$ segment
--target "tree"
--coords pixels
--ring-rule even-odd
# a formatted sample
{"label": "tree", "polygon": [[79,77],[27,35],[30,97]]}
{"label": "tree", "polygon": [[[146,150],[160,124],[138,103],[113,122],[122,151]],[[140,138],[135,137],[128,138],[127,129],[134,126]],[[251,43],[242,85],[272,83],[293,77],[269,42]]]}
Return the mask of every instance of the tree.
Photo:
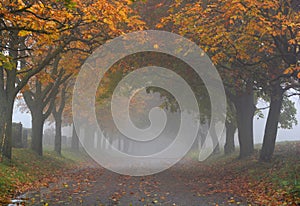
{"label": "tree", "polygon": [[[253,99],[253,89],[268,91],[271,98],[270,117],[267,121],[263,147],[261,155],[262,159],[269,159],[272,153],[275,142],[280,109],[282,101],[282,95],[287,89],[297,86],[298,83],[292,83],[290,77],[299,75],[299,69],[293,69],[291,73],[284,78],[282,75],[286,69],[296,64],[299,52],[298,46],[299,36],[299,30],[297,26],[299,19],[299,7],[296,1],[292,0],[288,1],[249,1],[251,0],[241,1],[232,0],[220,1],[219,0],[207,2],[197,2],[186,5],[179,9],[171,9],[175,12],[162,21],[165,23],[172,22],[175,26],[178,32],[194,40],[208,52],[214,62],[223,74],[226,86],[230,88],[234,96],[231,101],[235,102],[237,114],[237,124],[239,132],[240,152],[240,157],[246,157],[253,153],[253,118],[255,110]],[[279,89],[283,85],[289,85],[289,86]],[[179,0],[176,4],[182,5]],[[270,146],[270,150],[265,150]]]}
{"label": "tree", "polygon": [[74,124],[72,124],[72,136],[71,145],[71,149],[74,151],[78,151],[79,149],[79,141],[78,136],[76,132]]}
{"label": "tree", "polygon": [[[51,112],[54,119],[56,133],[55,131],[54,151],[59,155],[61,155],[61,149],[62,133],[61,129],[63,124],[63,113],[67,103],[70,108],[71,100],[70,95],[67,94],[71,92],[70,89],[72,89],[71,85],[72,81],[72,77],[76,76],[88,53],[82,48],[79,52],[76,47],[75,49],[70,48],[67,52],[63,54],[61,59],[58,64],[65,71],[69,74],[66,78],[65,82],[61,83],[59,90],[55,99],[53,108]],[[72,113],[69,110],[68,118],[70,118]],[[75,59],[71,63],[69,59]],[[67,123],[71,124],[70,121]]]}
{"label": "tree", "polygon": [[109,2],[105,0],[96,2],[88,1],[83,2],[78,0],[70,1],[58,1],[54,0],[38,1],[25,1],[21,0],[16,3],[13,1],[3,1],[0,3],[1,13],[0,29],[1,35],[1,53],[6,52],[6,55],[1,54],[0,89],[1,102],[0,107],[0,150],[3,155],[10,159],[11,157],[11,127],[12,111],[14,100],[19,91],[26,85],[30,78],[37,74],[53,61],[54,58],[63,51],[67,46],[81,48],[80,42],[88,43],[96,46],[110,38],[132,29],[137,29],[141,28],[142,23],[136,15],[131,15],[132,11],[129,7],[130,1],[119,1]]}
{"label": "tree", "polygon": [[289,99],[287,95],[285,95],[283,99],[283,106],[282,104],[279,120],[279,128],[286,129],[292,129],[293,127],[293,125],[297,125],[298,123],[297,119],[296,118],[297,110],[295,106],[295,103]]}
{"label": "tree", "polygon": [[55,135],[54,148],[55,152],[59,155],[61,155],[61,148],[62,134],[61,130],[62,126],[62,114],[65,107],[66,99],[66,93],[68,82],[64,82],[61,89],[60,90],[60,97],[56,99],[56,101],[52,111],[52,114],[55,120]]}
{"label": "tree", "polygon": [[[55,107],[58,108],[60,108],[59,103],[62,103],[64,102],[64,106],[62,110],[63,110],[61,116],[62,121],[62,125],[60,126],[65,125],[72,126],[72,130],[71,147],[72,150],[77,151],[79,150],[79,145],[80,145],[78,136],[76,132],[75,127],[73,123],[72,110],[72,102],[70,96],[71,93],[74,86],[75,79],[73,75],[68,81],[68,84],[65,91],[65,100],[62,102],[62,97],[58,97],[55,103]],[[55,132],[57,133],[58,132],[58,136],[56,133],[59,139],[59,130],[61,129],[59,129]],[[64,93],[60,93],[61,95]],[[55,119],[54,117],[54,121],[56,121]],[[56,126],[59,127],[59,125]]]}
{"label": "tree", "polygon": [[235,150],[234,136],[237,128],[236,121],[236,112],[234,106],[234,105],[232,102],[228,101],[228,109],[227,116],[225,124],[226,130],[226,139],[224,147],[224,151],[225,155],[233,153]]}
{"label": "tree", "polygon": [[[250,69],[252,65],[258,60],[256,59],[251,60],[254,53],[254,49],[251,44],[248,50],[249,53],[246,53],[239,48],[234,47],[232,39],[236,39],[236,44],[243,40],[238,38],[236,32],[232,29],[220,9],[225,11],[227,4],[223,2],[214,1],[206,4],[196,1],[198,2],[187,4],[181,4],[177,2],[171,10],[170,16],[161,20],[164,25],[173,25],[173,30],[193,40],[197,43],[208,53],[218,69],[223,79],[227,95],[235,105],[237,117],[237,125],[239,133],[240,153],[240,158],[246,157],[252,154],[254,150],[253,139],[253,118],[255,110],[253,95],[253,75]],[[200,16],[204,18],[199,18]]]}
{"label": "tree", "polygon": [[40,77],[41,76],[35,76],[34,81],[31,81],[32,85],[29,89],[24,91],[23,94],[24,99],[31,113],[32,119],[32,138],[31,147],[37,154],[42,156],[43,152],[42,145],[43,130],[43,126],[45,121],[50,115],[54,108],[56,96],[59,90],[60,85],[65,83],[70,76],[71,75],[65,75],[64,69],[58,69],[58,63],[60,58],[57,58],[53,67],[55,67],[50,75],[50,81],[45,87],[43,84],[41,79],[45,78],[44,76]]}
{"label": "tree", "polygon": [[[0,3],[1,11],[1,20],[0,24],[1,40],[0,89],[0,143],[1,141],[0,150],[2,155],[11,160],[11,125],[14,100],[19,91],[25,86],[30,78],[42,70],[58,53],[62,51],[65,45],[69,43],[70,39],[66,38],[62,39],[58,38],[58,37],[66,27],[62,24],[58,27],[58,22],[53,18],[47,18],[47,14],[51,13],[42,9],[44,5],[33,2],[26,2],[20,1],[18,5],[10,1],[3,1]],[[48,48],[46,53],[40,56],[38,65],[33,61],[25,61],[28,56],[34,53],[37,54]],[[48,41],[56,41],[61,45],[55,48],[49,46],[48,42],[41,43],[41,39],[47,35]],[[37,25],[45,25],[44,27],[40,27]]]}

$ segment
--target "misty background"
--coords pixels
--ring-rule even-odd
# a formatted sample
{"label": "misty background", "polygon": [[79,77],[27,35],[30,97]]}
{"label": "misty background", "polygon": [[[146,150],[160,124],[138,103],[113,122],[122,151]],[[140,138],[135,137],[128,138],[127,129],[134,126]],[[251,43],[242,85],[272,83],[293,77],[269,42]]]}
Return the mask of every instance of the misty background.
{"label": "misty background", "polygon": [[[293,141],[300,140],[300,98],[296,96],[290,98],[294,103],[295,101],[295,106],[297,110],[297,114],[296,117],[298,121],[298,125],[292,127],[294,128],[291,129],[283,129],[279,128],[276,141],[278,142],[283,141]],[[264,118],[259,120],[257,116],[254,117],[254,143],[257,144],[262,143],[264,131],[265,126],[268,112],[268,109],[262,110],[262,112],[264,114]],[[16,107],[17,103],[16,102],[14,109],[13,118],[13,122],[17,122],[17,123],[21,122],[25,128],[31,128],[31,117],[30,113],[26,112],[21,112],[17,106]],[[73,136],[72,135],[72,128],[70,127],[63,127],[62,130],[62,135],[69,137]],[[269,105],[268,104],[268,103],[260,101],[259,102],[257,106],[259,108],[263,108]],[[47,121],[45,124],[44,130],[50,127],[54,128],[54,124],[49,124]],[[238,142],[237,137],[237,133],[236,135],[235,140],[236,145]]]}

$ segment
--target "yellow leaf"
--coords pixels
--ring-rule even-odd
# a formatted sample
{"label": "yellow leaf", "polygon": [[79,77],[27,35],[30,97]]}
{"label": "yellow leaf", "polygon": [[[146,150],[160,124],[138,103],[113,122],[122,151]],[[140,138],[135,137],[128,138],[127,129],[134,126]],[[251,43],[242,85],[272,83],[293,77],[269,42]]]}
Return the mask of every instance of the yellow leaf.
{"label": "yellow leaf", "polygon": [[157,25],[156,23],[156,28],[163,28],[163,24],[159,23]]}
{"label": "yellow leaf", "polygon": [[23,37],[28,35],[32,33],[29,31],[21,30],[20,32],[19,30],[18,36]]}
{"label": "yellow leaf", "polygon": [[235,201],[236,200],[232,199],[227,202],[229,203],[234,203]]}

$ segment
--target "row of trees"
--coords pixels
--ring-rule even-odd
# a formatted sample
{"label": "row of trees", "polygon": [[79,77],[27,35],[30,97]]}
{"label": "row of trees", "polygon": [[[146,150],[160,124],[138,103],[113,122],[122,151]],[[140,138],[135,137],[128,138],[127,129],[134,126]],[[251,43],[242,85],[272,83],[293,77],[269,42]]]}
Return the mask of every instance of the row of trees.
{"label": "row of trees", "polygon": [[[260,157],[261,161],[270,161],[274,151],[278,127],[291,128],[293,124],[297,124],[295,117],[296,111],[289,97],[299,94],[300,80],[300,21],[299,17],[300,7],[299,1],[293,0],[286,1],[280,0],[273,1],[233,0],[211,0],[181,1],[158,0],[144,3],[138,3],[136,7],[140,14],[151,29],[161,29],[174,32],[193,40],[209,55],[217,68],[223,80],[228,100],[228,109],[226,125],[226,135],[225,154],[234,151],[234,134],[237,127],[240,150],[240,158],[246,158],[254,153],[253,119],[256,114],[261,115],[260,109],[257,105],[258,100],[262,99],[270,104]],[[143,55],[136,55],[134,61],[139,62],[139,66],[157,65],[170,67],[188,81],[192,86],[198,98],[201,113],[205,115],[203,124],[219,120],[211,120],[206,107],[201,108],[201,104],[207,105],[207,93],[203,92],[201,79],[197,79],[187,66],[174,59],[166,58],[161,55],[157,57],[153,54],[143,59]],[[172,100],[172,96],[159,89],[150,89],[154,91],[159,92],[168,99],[166,107],[178,109]],[[215,149],[218,151],[218,144]]]}
{"label": "row of trees", "polygon": [[[293,0],[286,1],[280,0],[273,1],[233,0],[213,0],[179,1],[157,0],[138,4],[137,9],[147,24],[151,29],[161,29],[174,32],[193,40],[208,54],[219,71],[224,83],[228,100],[228,109],[226,125],[227,129],[227,135],[225,149],[225,153],[230,153],[234,147],[233,139],[234,133],[237,127],[240,150],[240,158],[246,158],[254,153],[253,128],[253,119],[256,114],[261,114],[257,105],[258,100],[262,99],[270,104],[260,157],[261,161],[270,161],[274,151],[278,127],[288,128],[297,123],[295,116],[296,112],[294,106],[289,97],[299,95],[300,77],[300,21],[299,17],[300,7],[299,1]],[[168,66],[171,67],[191,84],[197,95],[200,106],[207,101],[207,93],[203,92],[201,80],[197,79],[187,68],[174,59],[168,61],[161,55],[149,63],[142,58],[139,64],[144,66],[155,64],[167,66],[161,62],[171,62]],[[206,108],[200,108],[201,112],[205,117],[205,122],[214,122],[219,120],[211,120]],[[170,99],[167,105],[173,105],[172,96],[158,90],[153,89]]]}
{"label": "row of trees", "polygon": [[252,154],[254,150],[253,139],[253,120],[256,110],[256,98],[263,98],[269,101],[270,105],[260,157],[261,161],[269,161],[274,151],[275,144],[282,106],[285,96],[299,95],[299,93],[291,94],[286,91],[291,89],[298,90],[300,85],[299,80],[300,76],[299,69],[300,47],[299,12],[300,8],[299,1],[292,0],[286,1],[279,0],[275,1],[231,0],[222,1],[215,0],[211,1],[195,1],[187,4],[183,1],[177,1],[170,10],[170,15],[166,17],[159,23],[160,27],[167,27],[195,41],[208,53],[220,72],[225,85],[228,99],[234,106],[234,113],[237,125],[240,148],[240,159]]}
{"label": "row of trees", "polygon": [[[237,127],[240,147],[240,158],[248,157],[254,152],[253,133],[253,117],[257,113],[256,102],[261,98],[270,102],[270,106],[260,158],[264,161],[269,161],[274,151],[277,132],[280,121],[282,126],[288,128],[295,121],[293,106],[287,97],[298,94],[299,87],[300,29],[300,7],[296,0],[281,0],[271,1],[249,0],[173,1],[169,0],[141,1],[134,2],[130,0],[114,1],[47,0],[17,1],[4,0],[0,4],[0,30],[1,34],[0,73],[0,144],[1,155],[11,160],[11,138],[13,105],[17,96],[23,97],[32,116],[32,149],[39,155],[43,154],[42,144],[43,126],[46,119],[52,114],[56,127],[55,150],[59,155],[61,151],[61,128],[63,118],[66,123],[71,123],[70,94],[79,68],[90,53],[108,40],[126,32],[144,29],[145,25],[152,29],[162,29],[178,33],[196,42],[212,59],[223,79],[228,99],[228,109],[226,125],[226,136],[225,153],[231,153],[234,149],[234,134]],[[199,101],[209,101],[201,85],[201,80],[180,61],[156,54],[150,54],[150,59],[144,58],[145,54],[139,54],[115,65],[117,68],[105,83],[101,83],[98,98],[103,108],[118,79],[140,66],[154,65],[171,67],[191,84]],[[177,104],[167,92],[153,88],[149,91],[159,92],[166,100],[164,107],[176,111]],[[199,108],[205,116],[204,122],[210,122],[210,114],[203,108]],[[74,137],[73,146],[78,148],[78,142]],[[284,111],[289,113],[285,117],[280,114]],[[185,67],[189,72],[183,71]]]}
{"label": "row of trees", "polygon": [[[18,94],[23,95],[32,116],[32,148],[37,154],[42,155],[42,142],[43,126],[46,119],[52,112],[56,122],[58,132],[57,142],[61,140],[59,129],[61,127],[62,111],[65,105],[65,95],[71,83],[71,78],[75,77],[78,69],[88,54],[107,40],[128,31],[140,29],[143,25],[130,7],[131,1],[86,1],[74,0],[70,1],[64,0],[50,0],[14,1],[6,0],[0,2],[0,30],[1,34],[0,94],[0,148],[1,156],[11,159],[12,116],[14,103]],[[58,145],[55,150],[60,154],[60,149]]]}

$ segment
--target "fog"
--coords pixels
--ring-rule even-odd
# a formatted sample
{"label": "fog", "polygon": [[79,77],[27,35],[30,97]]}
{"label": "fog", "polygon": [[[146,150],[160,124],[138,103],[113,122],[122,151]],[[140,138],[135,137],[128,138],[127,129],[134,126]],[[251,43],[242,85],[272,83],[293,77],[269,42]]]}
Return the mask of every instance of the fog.
{"label": "fog", "polygon": [[[277,141],[291,141],[300,140],[300,101],[299,97],[291,97],[290,99],[294,102],[297,109],[297,114],[296,118],[298,122],[298,125],[294,126],[293,125],[293,129],[280,129],[278,130]],[[267,108],[263,113],[264,115],[264,119],[258,119],[257,121],[257,117],[254,117],[254,135],[255,143],[262,143],[264,131],[265,126],[268,112]],[[261,105],[256,106],[260,108],[261,108],[269,105],[265,103],[261,103]]]}
{"label": "fog", "polygon": [[[293,97],[292,99],[295,103],[295,105],[297,109],[297,115],[298,125],[294,126],[293,129],[280,129],[278,130],[277,141],[291,141],[300,140],[300,101],[299,97]],[[264,117],[264,119],[257,119],[257,117],[254,117],[254,140],[256,144],[261,143],[262,143],[264,131],[268,110],[269,109],[267,109],[263,111]],[[23,113],[19,111],[19,109],[15,107],[13,115],[13,122],[21,122],[25,128],[31,128],[31,117],[30,113],[23,112]],[[63,135],[67,136],[71,136],[72,131],[71,128],[63,128]],[[261,104],[257,106],[259,107],[264,107],[268,104],[264,103],[259,103]],[[46,122],[45,127],[46,128],[47,128],[51,126],[55,127],[52,125],[48,126],[50,125]],[[237,143],[237,139],[236,137],[236,141]]]}

